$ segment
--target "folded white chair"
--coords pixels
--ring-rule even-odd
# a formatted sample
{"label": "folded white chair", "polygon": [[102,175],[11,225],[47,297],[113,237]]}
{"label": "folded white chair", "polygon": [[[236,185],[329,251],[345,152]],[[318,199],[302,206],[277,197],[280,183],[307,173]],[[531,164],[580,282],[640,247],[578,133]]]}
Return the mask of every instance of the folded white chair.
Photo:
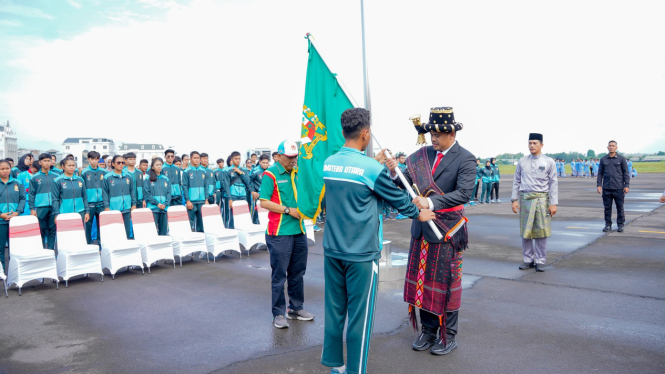
{"label": "folded white chair", "polygon": [[265,245],[265,233],[267,228],[268,220],[261,220],[261,214],[268,211],[262,207],[257,202],[256,207],[259,211],[259,220],[261,223],[257,225],[252,222],[249,205],[246,201],[233,201],[233,208],[234,224],[235,228],[238,232],[238,237],[239,241],[247,251],[249,256],[250,249],[255,246],[260,247],[261,244]]}
{"label": "folded white chair", "polygon": [[102,243],[102,253],[101,257],[102,267],[108,269],[114,279],[116,272],[122,268],[134,266],[140,267],[143,275],[144,271],[139,244],[127,239],[122,214],[118,211],[105,211],[100,214],[100,235],[103,239]]}
{"label": "folded white chair", "polygon": [[2,279],[4,285],[4,289],[5,291],[6,297],[8,297],[7,286],[6,277],[4,273],[4,269],[0,269],[0,279]]}
{"label": "folded white chair", "polygon": [[175,264],[172,241],[171,237],[167,236],[158,236],[157,229],[154,220],[153,213],[150,209],[146,208],[132,210],[132,222],[135,242],[137,242],[141,250],[142,261],[147,267],[150,274],[150,268],[151,264],[159,260],[171,260],[175,270]]}
{"label": "folded white chair", "polygon": [[59,282],[54,251],[45,249],[43,247],[38,220],[36,216],[18,216],[10,220],[9,234],[10,240],[11,256],[8,271],[8,285],[16,284],[19,290],[19,295],[21,295],[21,288],[28,281],[40,279],[43,283],[45,278],[53,279],[56,283],[57,289]]}
{"label": "folded white chair", "polygon": [[100,274],[103,282],[103,274],[99,249],[98,245],[91,245],[87,244],[82,218],[79,213],[68,213],[66,214],[60,214],[57,218],[57,235],[58,249],[57,264],[58,276],[62,278],[66,283],[66,287],[68,287],[68,280],[74,276],[92,273]]}
{"label": "folded white chair", "polygon": [[168,213],[169,235],[172,239],[173,251],[174,256],[178,256],[180,261],[180,267],[182,267],[182,256],[192,256],[193,261],[193,254],[197,252],[207,252],[205,233],[192,232],[186,207],[179,205],[169,207]]}
{"label": "folded white chair", "polygon": [[238,231],[233,229],[226,229],[222,220],[219,206],[213,204],[208,205],[204,205],[201,207],[202,211],[203,223],[205,234],[207,250],[208,253],[212,253],[214,261],[217,255],[227,250],[237,251],[241,255],[240,245],[238,237]]}

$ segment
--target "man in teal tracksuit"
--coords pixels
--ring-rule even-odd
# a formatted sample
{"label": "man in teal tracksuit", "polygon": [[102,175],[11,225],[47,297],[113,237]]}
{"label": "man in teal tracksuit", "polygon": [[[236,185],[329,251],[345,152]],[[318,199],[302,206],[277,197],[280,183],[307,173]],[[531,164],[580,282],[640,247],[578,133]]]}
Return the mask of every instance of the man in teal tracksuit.
{"label": "man in teal tracksuit", "polygon": [[232,201],[241,201],[247,199],[247,192],[254,192],[249,179],[249,173],[242,170],[240,167],[241,156],[239,152],[235,151],[231,153],[228,162],[228,167],[224,169],[228,173],[230,182],[230,194],[226,196],[224,204],[225,206],[225,228],[234,229],[234,219],[232,209]]}
{"label": "man in teal tracksuit", "polygon": [[[367,147],[371,138],[369,112],[361,107],[344,111],[341,121],[346,144],[340,151],[326,160],[323,169],[327,204],[327,220],[323,238],[325,285],[325,321],[323,350],[321,364],[332,368],[331,373],[365,374],[371,337],[378,280],[379,260],[383,243],[382,222],[382,213],[384,201],[409,218],[430,219],[435,216],[429,209],[419,213],[417,207],[394,184],[385,168],[375,160],[367,157],[363,152]],[[343,331],[348,312],[347,340],[347,368],[344,367],[343,346]]]}
{"label": "man in teal tracksuit", "polygon": [[144,176],[142,171],[135,167],[136,161],[136,155],[132,152],[131,152],[124,155],[126,165],[122,172],[132,177],[134,184],[134,192],[136,196],[136,205],[139,209],[144,207],[143,188],[143,180]]}
{"label": "man in teal tracksuit", "polygon": [[114,169],[105,175],[102,187],[102,194],[104,209],[106,211],[119,211],[122,215],[127,237],[129,240],[131,232],[131,211],[136,208],[137,201],[133,178],[128,174],[123,172],[121,166],[120,162],[124,162],[122,157],[115,155],[112,164]]}
{"label": "man in teal tracksuit", "polygon": [[165,152],[165,162],[162,170],[162,174],[168,178],[171,184],[171,201],[169,206],[175,206],[182,205],[182,170],[174,163],[175,159],[175,152],[171,149],[167,149]]}
{"label": "man in teal tracksuit", "polygon": [[107,173],[107,170],[97,166],[101,155],[97,151],[92,151],[87,154],[89,165],[81,174],[81,177],[85,183],[86,193],[88,203],[89,219],[85,224],[85,231],[87,243],[93,244],[92,235],[93,221],[96,226],[97,239],[100,244],[99,215],[104,209],[104,205],[102,195],[102,190],[104,177]]}
{"label": "man in teal tracksuit", "polygon": [[258,163],[258,167],[253,170],[250,178],[250,182],[254,190],[251,194],[253,199],[254,204],[254,208],[252,214],[252,220],[254,224],[260,224],[258,213],[258,209],[256,209],[256,199],[258,199],[260,195],[262,181],[265,170],[267,170],[270,165],[270,159],[268,155],[262,154],[259,158]]}
{"label": "man in teal tracksuit", "polygon": [[206,193],[207,199],[209,204],[214,204],[215,196],[215,183],[214,174],[209,164],[209,157],[207,153],[201,153],[201,166],[206,172]]}
{"label": "man in teal tracksuit", "polygon": [[194,228],[196,232],[204,232],[201,210],[201,206],[209,204],[208,202],[206,170],[200,164],[200,154],[196,151],[190,152],[190,166],[183,171],[183,192],[190,221],[190,225]]}
{"label": "man in teal tracksuit", "polygon": [[493,172],[491,165],[490,160],[487,160],[485,167],[483,167],[478,171],[481,177],[482,183],[482,191],[480,204],[490,204],[490,198],[492,182],[494,177]]}
{"label": "man in teal tracksuit", "polygon": [[229,195],[231,190],[229,175],[224,169],[224,160],[225,159],[221,158],[217,160],[217,169],[212,173],[215,178],[215,202],[219,205],[222,216],[222,219],[224,219],[224,210],[223,197]]}
{"label": "man in teal tracksuit", "polygon": [[58,176],[57,174],[50,172],[51,158],[49,154],[43,153],[39,157],[39,162],[42,168],[40,171],[34,174],[30,182],[28,203],[31,211],[31,215],[36,216],[38,219],[43,243],[47,249],[55,249],[56,227],[52,210],[53,198],[52,194],[55,187],[55,180]]}
{"label": "man in teal tracksuit", "polygon": [[25,192],[23,184],[10,176],[11,172],[9,162],[5,160],[0,160],[0,173],[6,176],[7,180],[4,182],[0,176],[0,266],[0,271],[4,271],[5,265],[5,247],[9,239],[9,221],[23,212],[26,201]]}

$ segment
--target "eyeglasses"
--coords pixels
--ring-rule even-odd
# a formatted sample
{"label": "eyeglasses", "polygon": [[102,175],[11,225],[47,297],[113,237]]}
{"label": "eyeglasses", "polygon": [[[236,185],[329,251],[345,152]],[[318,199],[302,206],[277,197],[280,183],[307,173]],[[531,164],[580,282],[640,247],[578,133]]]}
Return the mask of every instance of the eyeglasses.
{"label": "eyeglasses", "polygon": [[164,156],[167,158],[174,158],[175,156],[171,154]]}

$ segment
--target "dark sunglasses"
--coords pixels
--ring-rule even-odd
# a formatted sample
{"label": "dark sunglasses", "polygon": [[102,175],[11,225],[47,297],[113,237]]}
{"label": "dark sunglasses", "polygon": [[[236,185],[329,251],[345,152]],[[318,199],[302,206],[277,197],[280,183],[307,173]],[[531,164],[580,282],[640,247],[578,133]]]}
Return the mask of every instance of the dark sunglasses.
{"label": "dark sunglasses", "polygon": [[169,158],[173,158],[176,156],[172,155],[168,154],[170,155],[167,155],[164,157]]}
{"label": "dark sunglasses", "polygon": [[118,161],[114,162],[114,164],[124,165],[126,163],[123,161]]}

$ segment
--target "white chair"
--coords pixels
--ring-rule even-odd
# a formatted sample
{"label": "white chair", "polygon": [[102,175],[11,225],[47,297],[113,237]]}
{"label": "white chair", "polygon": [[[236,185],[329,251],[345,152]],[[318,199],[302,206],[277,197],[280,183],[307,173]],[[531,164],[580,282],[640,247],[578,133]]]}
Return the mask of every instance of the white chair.
{"label": "white chair", "polygon": [[44,249],[41,237],[39,225],[37,217],[33,216],[20,216],[10,219],[10,240],[11,256],[8,271],[8,285],[17,284],[20,296],[22,286],[29,281],[39,279],[43,283],[45,278],[53,279],[56,283],[56,288],[58,288],[59,282],[54,251]]}
{"label": "white chair", "polygon": [[267,216],[265,220],[261,219],[261,213],[268,211],[260,207],[260,203],[256,205],[256,209],[259,209],[259,218],[260,224],[253,224],[248,203],[245,201],[233,201],[233,208],[234,224],[235,228],[238,232],[238,237],[239,241],[247,251],[249,256],[250,249],[256,245],[257,249],[261,244],[266,245],[265,240],[265,234],[268,222]]}
{"label": "white chair", "polygon": [[201,207],[206,241],[207,252],[213,254],[214,263],[217,255],[227,250],[237,251],[241,255],[240,245],[238,237],[238,231],[233,229],[226,229],[222,220],[219,206],[213,204],[209,205],[204,205]]}
{"label": "white chair", "polygon": [[149,273],[151,265],[159,260],[171,260],[175,270],[175,262],[173,252],[172,239],[168,236],[158,236],[157,229],[154,221],[153,212],[146,208],[132,210],[132,222],[135,241],[139,244],[143,263],[147,266]]}
{"label": "white chair", "polygon": [[82,218],[79,213],[69,213],[65,214],[60,214],[57,218],[57,231],[58,255],[56,259],[58,274],[65,282],[67,288],[69,279],[74,276],[92,273],[100,274],[103,282],[103,273],[101,263],[99,248],[97,245],[91,245],[87,244]]}
{"label": "white chair", "polygon": [[172,239],[173,251],[174,256],[178,256],[180,260],[180,267],[182,267],[182,256],[192,256],[193,261],[193,254],[197,252],[207,252],[205,233],[192,232],[186,207],[178,205],[169,207],[168,211],[169,235]]}
{"label": "white chair", "polygon": [[0,269],[0,279],[2,279],[4,286],[6,297],[8,297],[7,286],[6,277],[4,273],[4,269]]}
{"label": "white chair", "polygon": [[116,272],[122,268],[136,266],[141,268],[142,274],[144,274],[143,264],[141,256],[141,251],[138,242],[127,240],[122,214],[118,211],[105,211],[100,214],[100,236],[104,238],[102,242],[102,253],[101,257],[102,267],[108,269],[114,279]]}

